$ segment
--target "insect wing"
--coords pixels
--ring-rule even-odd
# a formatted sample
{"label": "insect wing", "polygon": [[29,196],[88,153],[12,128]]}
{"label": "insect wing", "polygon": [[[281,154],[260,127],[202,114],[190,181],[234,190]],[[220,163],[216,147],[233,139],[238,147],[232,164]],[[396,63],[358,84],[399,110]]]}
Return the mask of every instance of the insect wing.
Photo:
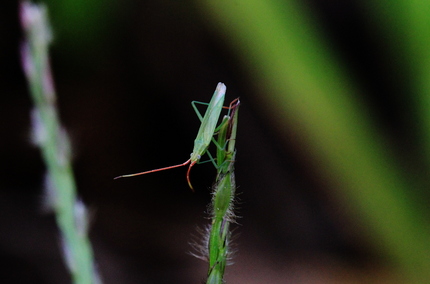
{"label": "insect wing", "polygon": [[202,121],[196,140],[200,139],[204,144],[209,145],[210,142],[214,134],[214,131],[218,122],[219,117],[223,106],[226,90],[226,86],[222,83],[218,83],[217,87],[209,104]]}

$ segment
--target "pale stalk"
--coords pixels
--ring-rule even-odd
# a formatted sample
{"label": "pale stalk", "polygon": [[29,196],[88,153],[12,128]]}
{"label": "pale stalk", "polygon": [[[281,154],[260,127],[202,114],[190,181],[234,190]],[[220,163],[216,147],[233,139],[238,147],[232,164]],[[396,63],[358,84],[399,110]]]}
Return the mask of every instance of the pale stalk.
{"label": "pale stalk", "polygon": [[48,205],[55,211],[57,224],[60,229],[63,253],[66,264],[72,277],[73,283],[80,284],[101,283],[94,266],[93,254],[88,235],[88,221],[86,207],[77,197],[75,181],[73,176],[71,162],[70,143],[65,130],[60,123],[58,114],[54,87],[49,64],[48,47],[52,38],[47,18],[47,11],[45,6],[24,2],[21,6],[20,15],[23,28],[25,32],[25,40],[22,45],[22,65],[27,78],[30,90],[35,106],[32,112],[33,142],[40,147],[47,167],[47,171],[45,185],[47,194],[46,198]]}

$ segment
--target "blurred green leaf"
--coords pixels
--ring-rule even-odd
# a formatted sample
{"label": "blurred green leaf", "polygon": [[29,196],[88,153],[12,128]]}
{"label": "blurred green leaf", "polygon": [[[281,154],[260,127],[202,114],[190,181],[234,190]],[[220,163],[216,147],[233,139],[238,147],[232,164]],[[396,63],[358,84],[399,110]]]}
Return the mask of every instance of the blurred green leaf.
{"label": "blurred green leaf", "polygon": [[[369,111],[360,99],[360,90],[337,57],[333,53],[309,11],[297,1],[258,0],[242,1],[220,1],[200,1],[201,8],[215,21],[215,29],[226,36],[231,48],[236,52],[255,82],[253,87],[265,95],[265,109],[271,116],[272,122],[287,138],[292,130],[304,151],[312,156],[313,167],[318,168],[325,179],[330,181],[333,188],[356,216],[359,223],[368,229],[368,237],[383,254],[390,258],[389,262],[400,268],[399,272],[411,281],[421,282],[425,279],[430,279],[430,234],[422,210],[413,199],[412,191],[414,183],[405,175]],[[418,80],[425,83],[421,88],[430,90],[430,80]],[[425,64],[422,74],[430,74],[426,71],[429,65]],[[419,28],[421,32],[428,33],[429,29]],[[429,97],[425,90],[423,97],[428,101]],[[421,59],[426,63],[428,59],[426,54]],[[430,13],[421,12],[427,18]],[[421,52],[428,53],[424,48],[420,48]],[[426,40],[419,46],[424,47]],[[404,27],[409,32],[411,27]]]}

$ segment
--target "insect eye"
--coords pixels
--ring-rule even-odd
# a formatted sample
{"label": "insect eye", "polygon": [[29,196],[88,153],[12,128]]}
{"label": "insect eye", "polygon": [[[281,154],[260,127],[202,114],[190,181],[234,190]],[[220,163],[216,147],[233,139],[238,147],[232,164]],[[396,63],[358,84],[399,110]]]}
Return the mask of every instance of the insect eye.
{"label": "insect eye", "polygon": [[200,160],[201,156],[199,155],[197,155],[198,160]]}

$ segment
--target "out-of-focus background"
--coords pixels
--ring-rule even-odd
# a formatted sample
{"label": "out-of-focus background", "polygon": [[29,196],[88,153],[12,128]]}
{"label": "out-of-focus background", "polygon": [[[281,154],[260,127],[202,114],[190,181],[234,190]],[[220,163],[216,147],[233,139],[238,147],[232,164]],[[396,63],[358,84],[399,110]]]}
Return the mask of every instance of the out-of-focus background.
{"label": "out-of-focus background", "polygon": [[[218,82],[227,84],[226,103],[240,96],[241,100],[237,146],[236,176],[238,185],[237,207],[238,223],[234,229],[236,254],[233,265],[226,269],[226,283],[426,283],[430,276],[429,186],[430,152],[430,14],[424,1],[391,0],[363,1],[274,0],[224,1],[146,1],[48,0],[47,4],[55,38],[50,52],[61,117],[72,139],[75,173],[80,195],[92,212],[91,237],[99,270],[104,283],[201,283],[206,273],[206,264],[188,254],[191,240],[198,238],[198,228],[210,223],[205,212],[215,171],[210,163],[194,166],[191,177],[196,193],[190,192],[185,179],[185,167],[140,177],[113,181],[114,176],[181,163],[188,159],[200,123],[189,104],[193,100],[208,102]],[[45,169],[39,150],[30,143],[30,110],[32,105],[19,61],[19,45],[22,38],[16,1],[7,1],[0,10],[0,86],[1,102],[0,239],[1,283],[71,283],[62,261],[58,234],[53,216],[43,211],[43,176]]]}

